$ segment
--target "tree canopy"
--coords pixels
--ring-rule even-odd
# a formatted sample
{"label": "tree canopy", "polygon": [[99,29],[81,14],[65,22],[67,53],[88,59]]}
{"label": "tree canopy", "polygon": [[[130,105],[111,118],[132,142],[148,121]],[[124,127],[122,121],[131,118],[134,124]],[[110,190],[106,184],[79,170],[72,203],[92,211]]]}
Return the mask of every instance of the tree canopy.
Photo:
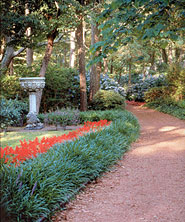
{"label": "tree canopy", "polygon": [[145,41],[151,39],[160,40],[163,40],[163,47],[165,48],[167,44],[167,40],[177,41],[182,42],[185,29],[184,23],[185,13],[184,5],[185,1],[179,0],[176,1],[172,0],[115,0],[109,4],[105,5],[105,9],[98,18],[98,22],[102,24],[98,27],[102,30],[102,41],[97,44],[93,47],[92,52],[94,52],[102,48],[102,51],[99,57],[101,59],[106,56],[107,52],[117,51],[118,46],[127,44],[133,41],[135,36],[139,40]]}

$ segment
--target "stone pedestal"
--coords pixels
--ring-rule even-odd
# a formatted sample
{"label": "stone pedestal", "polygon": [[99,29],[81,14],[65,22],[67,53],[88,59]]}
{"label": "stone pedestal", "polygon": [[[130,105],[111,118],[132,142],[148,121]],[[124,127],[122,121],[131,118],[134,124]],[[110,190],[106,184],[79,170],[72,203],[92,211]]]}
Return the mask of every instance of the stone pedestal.
{"label": "stone pedestal", "polygon": [[29,112],[27,116],[27,125],[25,129],[34,130],[38,129],[42,129],[43,127],[43,125],[37,117],[36,100],[36,92],[43,89],[45,86],[45,78],[43,77],[28,77],[24,78],[20,78],[20,82],[21,86],[24,90],[29,92]]}

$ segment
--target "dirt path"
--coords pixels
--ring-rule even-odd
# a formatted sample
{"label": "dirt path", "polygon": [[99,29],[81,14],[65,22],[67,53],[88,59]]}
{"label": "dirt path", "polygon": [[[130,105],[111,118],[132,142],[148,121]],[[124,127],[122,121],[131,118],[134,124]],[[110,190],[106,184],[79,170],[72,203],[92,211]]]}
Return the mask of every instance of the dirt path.
{"label": "dirt path", "polygon": [[141,127],[141,136],[139,140],[133,144],[131,149],[115,167],[112,171],[107,173],[95,183],[90,185],[72,202],[67,206],[67,210],[63,212],[59,212],[53,220],[53,222],[65,221],[72,222],[160,222],[185,222],[185,122],[165,114],[149,109],[141,107],[128,105],[127,109],[132,112],[138,117]]}

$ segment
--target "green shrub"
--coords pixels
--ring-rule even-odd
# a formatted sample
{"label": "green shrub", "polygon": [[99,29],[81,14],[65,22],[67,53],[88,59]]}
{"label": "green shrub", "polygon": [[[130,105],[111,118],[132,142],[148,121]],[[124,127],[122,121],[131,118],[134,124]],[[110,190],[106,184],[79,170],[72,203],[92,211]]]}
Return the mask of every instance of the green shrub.
{"label": "green shrub", "polygon": [[1,97],[8,99],[14,99],[16,98],[20,100],[25,100],[23,99],[28,98],[28,92],[26,92],[21,88],[19,78],[22,77],[37,77],[39,73],[39,67],[30,67],[25,66],[22,64],[20,65],[16,65],[14,68],[14,74],[12,75],[8,75],[6,72],[6,74],[1,76],[0,79],[0,83],[1,93],[0,97],[3,98]]}
{"label": "green shrub", "polygon": [[115,109],[124,109],[125,107],[125,101],[124,97],[112,90],[99,90],[95,95],[92,102],[91,107],[93,109],[98,110]]}
{"label": "green shrub", "polygon": [[13,165],[8,166],[5,164],[1,165],[0,177],[1,181],[1,205],[5,210],[7,215],[14,221],[19,221],[23,222],[32,221],[38,221],[43,217],[47,218],[58,208],[65,205],[69,200],[75,196],[77,192],[89,182],[100,176],[103,172],[109,169],[117,160],[121,158],[124,152],[128,149],[131,142],[135,141],[138,136],[139,127],[137,119],[129,112],[119,110],[119,119],[113,121],[110,126],[106,127],[100,131],[90,133],[74,141],[57,144],[50,148],[47,153],[39,154],[36,158],[30,159],[22,163],[18,168]]}
{"label": "green shrub", "polygon": [[119,111],[121,110],[106,110],[102,111],[98,110],[94,111],[96,110],[90,110],[92,111],[80,112],[80,122],[83,123],[87,121],[93,121],[91,122],[96,121],[104,120],[106,119],[107,121],[111,121],[121,118],[123,118],[122,114],[123,113]]}
{"label": "green shrub", "polygon": [[76,125],[80,123],[80,114],[79,110],[76,109],[65,108],[58,110],[57,110],[53,112],[43,114],[39,114],[38,117],[42,123],[49,124],[57,126],[60,125],[64,127],[68,125]]}
{"label": "green shrub", "polygon": [[76,107],[78,108],[80,101],[80,95],[79,78],[78,73],[76,70],[69,68],[63,68],[59,66],[49,66],[46,75],[46,84],[43,93],[41,104],[41,112],[45,112],[52,111],[66,107],[64,108],[71,107]]}
{"label": "green shrub", "polygon": [[15,76],[3,75],[2,75],[0,79],[0,84],[1,92],[0,96],[1,98],[5,97],[7,99],[15,99],[19,94],[19,98],[22,93],[23,95],[23,90],[21,88],[19,81],[19,77],[14,75]]}
{"label": "green shrub", "polygon": [[11,125],[16,126],[20,125],[21,127],[23,124],[24,118],[28,111],[28,104],[24,102],[17,100],[18,99],[12,100],[7,100],[3,98],[0,101],[0,128],[6,130],[7,127]]}
{"label": "green shrub", "polygon": [[158,99],[164,99],[166,97],[170,97],[171,93],[172,93],[172,89],[170,87],[166,86],[163,86],[159,87],[155,87],[150,89],[146,92],[145,92],[144,96],[144,100],[148,103],[154,101]]}
{"label": "green shrub", "polygon": [[174,93],[171,94],[171,95],[174,99],[178,101],[179,100],[185,99],[185,69],[181,67],[178,63],[175,63],[170,66],[167,74],[167,78],[169,86],[172,88]]}

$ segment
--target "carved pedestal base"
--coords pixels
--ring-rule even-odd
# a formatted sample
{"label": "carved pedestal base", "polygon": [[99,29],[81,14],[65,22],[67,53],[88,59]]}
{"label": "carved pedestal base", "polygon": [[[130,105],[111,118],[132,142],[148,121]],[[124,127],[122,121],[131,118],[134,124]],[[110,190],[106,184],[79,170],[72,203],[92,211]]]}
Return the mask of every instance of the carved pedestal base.
{"label": "carved pedestal base", "polygon": [[26,125],[25,129],[30,130],[38,130],[43,128],[44,126],[37,117],[37,116],[34,112],[30,112],[27,116],[27,127]]}

